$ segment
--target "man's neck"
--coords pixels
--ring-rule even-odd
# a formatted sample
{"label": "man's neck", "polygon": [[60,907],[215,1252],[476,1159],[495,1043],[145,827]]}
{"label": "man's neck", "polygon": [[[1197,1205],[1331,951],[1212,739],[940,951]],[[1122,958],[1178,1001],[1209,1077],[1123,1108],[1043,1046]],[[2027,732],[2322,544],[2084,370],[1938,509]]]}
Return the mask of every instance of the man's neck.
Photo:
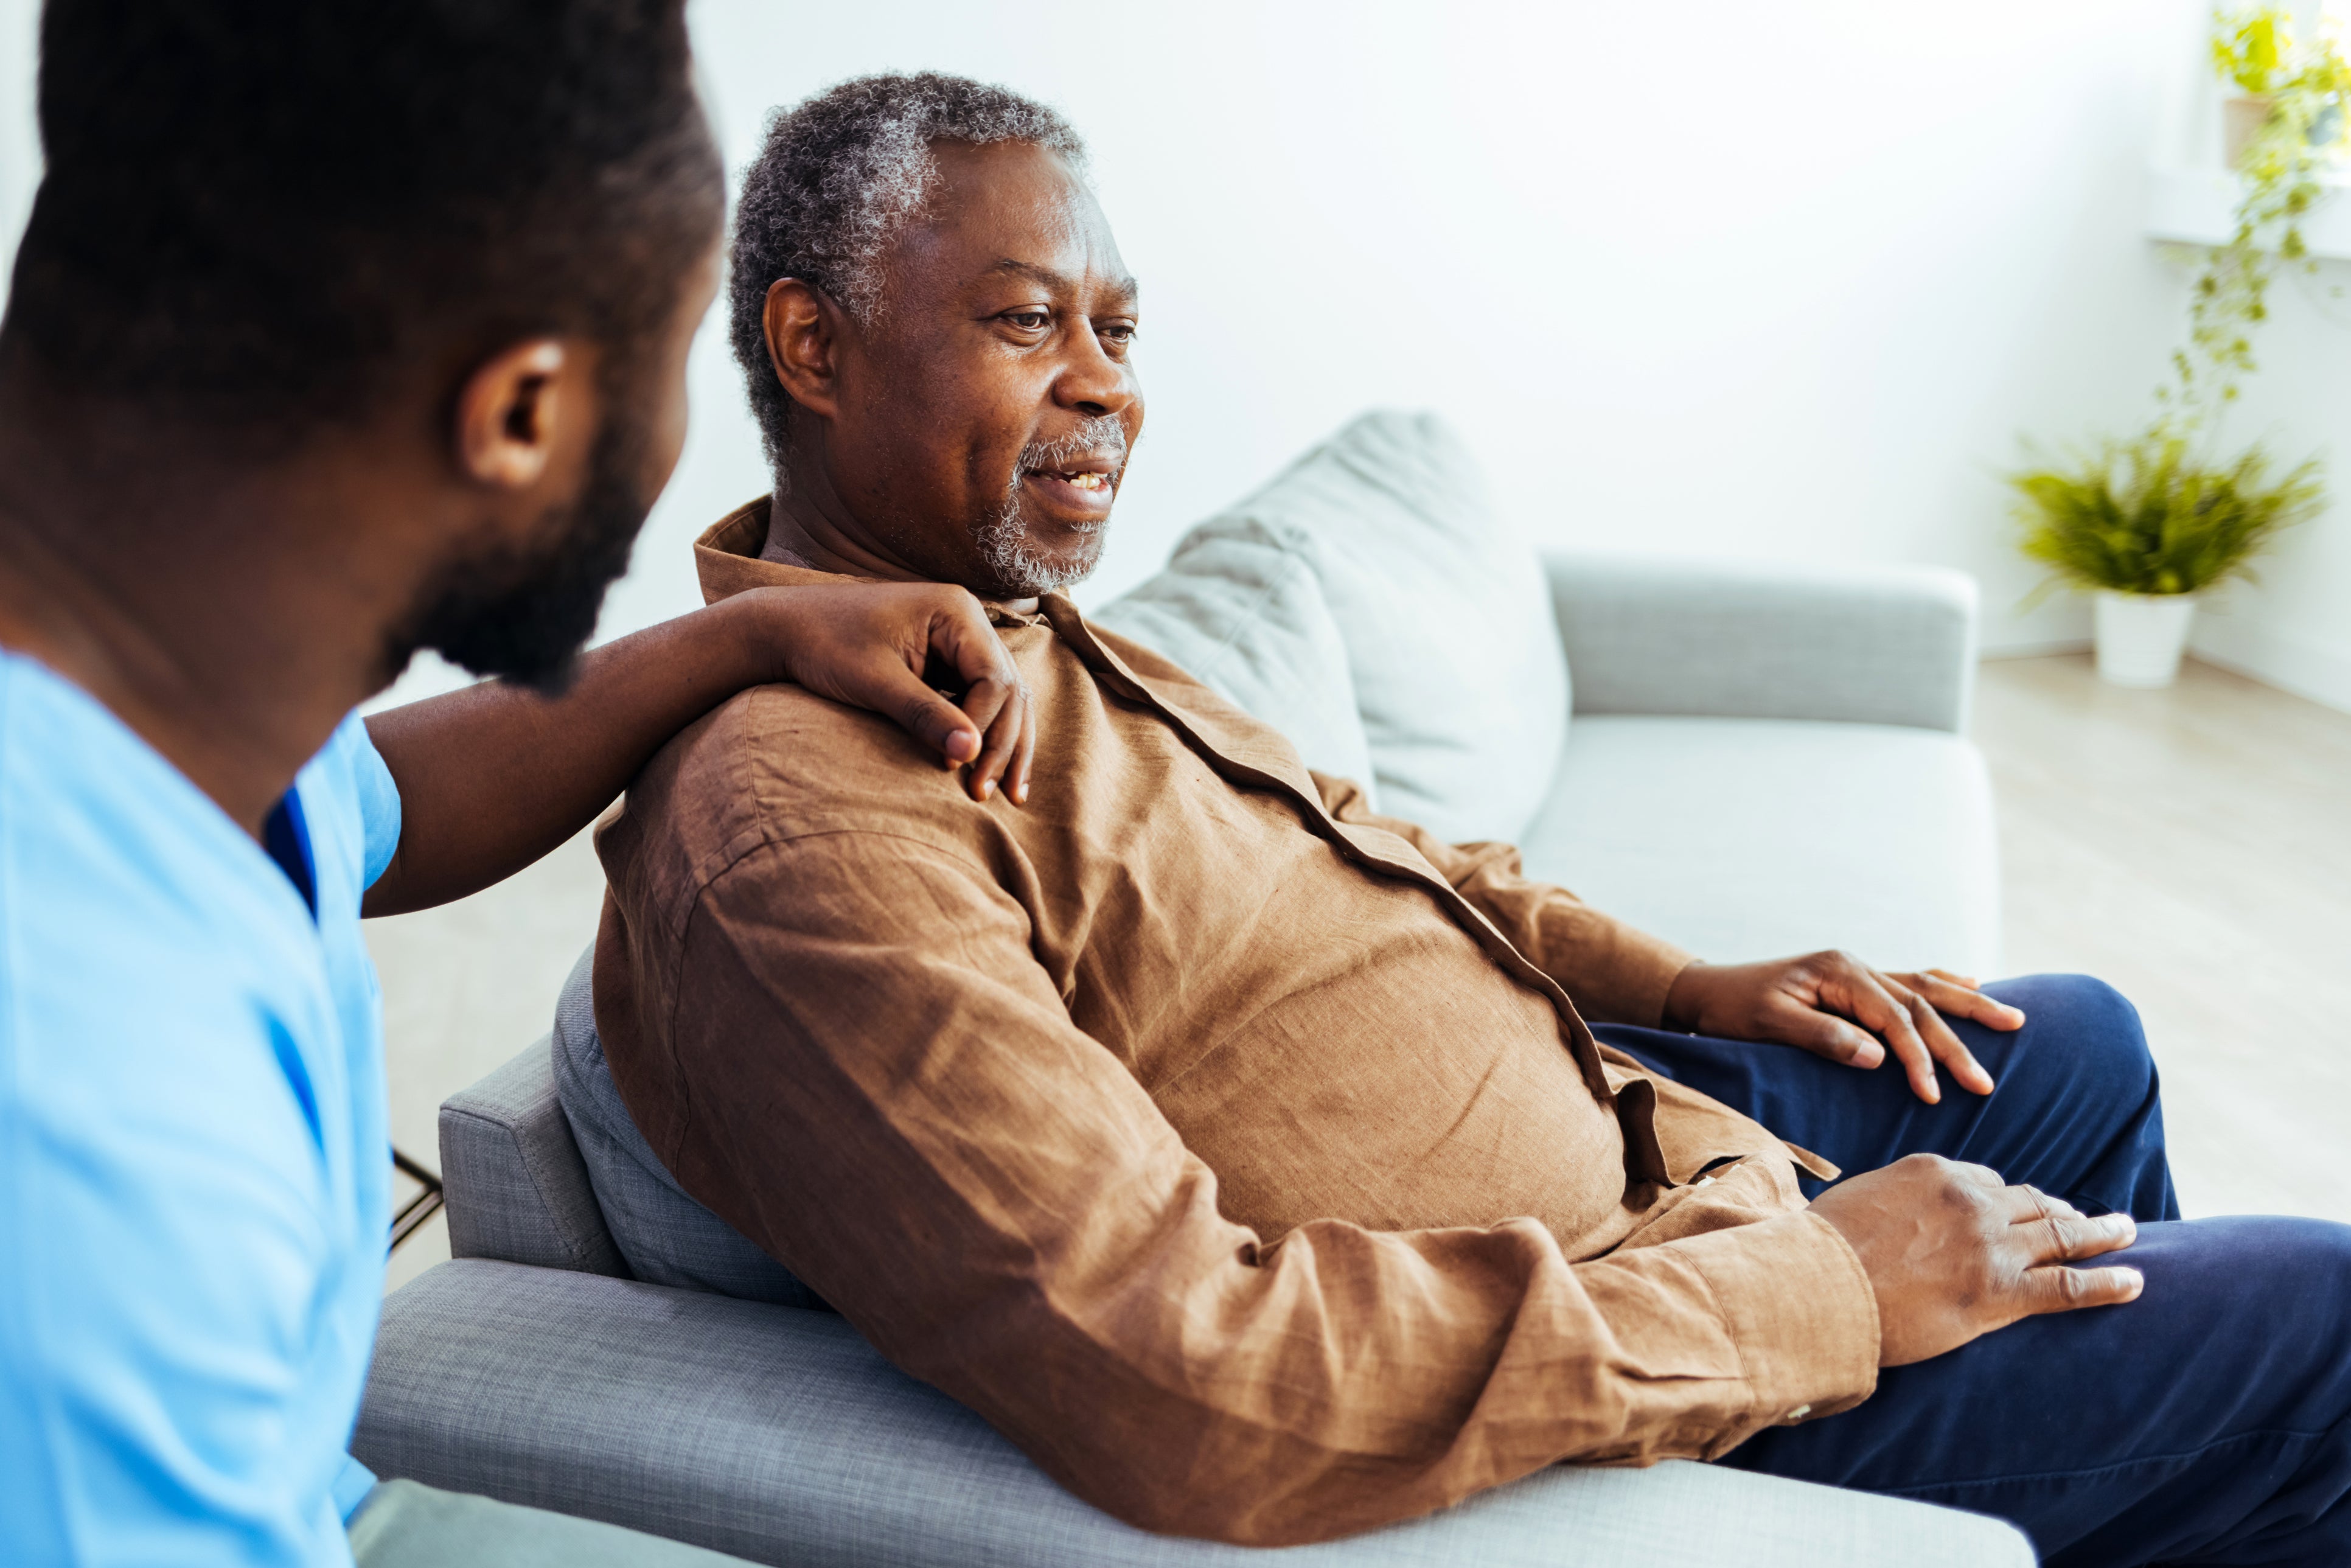
{"label": "man's neck", "polygon": [[[813,570],[892,581],[924,582],[938,580],[905,564],[854,517],[831,485],[821,463],[796,453],[790,479],[779,476],[770,506],[768,532],[760,559]],[[1036,614],[1040,601],[1034,597],[1012,599],[982,594],[983,601],[1021,615]]]}
{"label": "man's neck", "polygon": [[0,647],[32,656],[99,702],[172,763],[246,831],[254,833],[346,712],[381,684],[385,585],[372,581],[365,551],[352,547],[338,564],[332,548],[288,551],[289,517],[307,517],[317,547],[334,538],[332,499],[297,473],[275,476],[172,463],[108,430],[24,416],[25,401],[10,398],[0,409]]}
{"label": "man's neck", "polygon": [[815,454],[796,451],[791,457],[789,479],[779,474],[770,506],[768,535],[761,559],[814,570],[894,581],[924,581],[929,579],[888,550],[853,515],[832,485],[824,465]]}

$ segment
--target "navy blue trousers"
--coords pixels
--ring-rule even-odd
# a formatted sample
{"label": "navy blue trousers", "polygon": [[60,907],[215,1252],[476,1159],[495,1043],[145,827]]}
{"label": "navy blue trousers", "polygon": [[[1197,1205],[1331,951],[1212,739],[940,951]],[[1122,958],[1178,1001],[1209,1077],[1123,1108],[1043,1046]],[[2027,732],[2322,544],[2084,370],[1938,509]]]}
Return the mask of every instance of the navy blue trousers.
{"label": "navy blue trousers", "polygon": [[2145,1292],[2131,1304],[2026,1319],[1931,1361],[1882,1372],[1876,1395],[1853,1410],[1803,1426],[1767,1428],[1720,1461],[1735,1468],[1922,1500],[2003,1517],[2023,1528],[2049,1564],[2351,1564],[2351,1227],[2291,1218],[2179,1221],[2164,1154],[2158,1080],[2134,1009],[2108,986],[2081,977],[2037,976],[1986,988],[2028,1015],[2014,1034],[1953,1023],[1998,1085],[1983,1099],[1949,1086],[1939,1107],[1916,1101],[1895,1064],[1863,1072],[1792,1049],[1603,1025],[1594,1033],[1653,1069],[1736,1107],[1855,1175],[1920,1151],[1984,1165],[2093,1211],[2127,1211],[2142,1222],[2137,1243],[2119,1257],[2145,1273]]}

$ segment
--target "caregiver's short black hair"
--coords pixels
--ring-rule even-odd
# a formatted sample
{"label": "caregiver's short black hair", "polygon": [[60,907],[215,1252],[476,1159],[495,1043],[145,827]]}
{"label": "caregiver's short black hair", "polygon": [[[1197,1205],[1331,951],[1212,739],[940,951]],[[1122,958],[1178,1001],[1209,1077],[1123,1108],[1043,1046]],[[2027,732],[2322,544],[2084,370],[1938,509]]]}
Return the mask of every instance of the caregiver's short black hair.
{"label": "caregiver's short black hair", "polygon": [[41,22],[38,112],[47,167],[16,262],[0,361],[62,391],[141,404],[209,426],[295,429],[363,414],[396,382],[426,371],[451,373],[515,337],[560,330],[632,343],[674,308],[686,271],[718,233],[724,177],[694,89],[682,0],[48,0]]}

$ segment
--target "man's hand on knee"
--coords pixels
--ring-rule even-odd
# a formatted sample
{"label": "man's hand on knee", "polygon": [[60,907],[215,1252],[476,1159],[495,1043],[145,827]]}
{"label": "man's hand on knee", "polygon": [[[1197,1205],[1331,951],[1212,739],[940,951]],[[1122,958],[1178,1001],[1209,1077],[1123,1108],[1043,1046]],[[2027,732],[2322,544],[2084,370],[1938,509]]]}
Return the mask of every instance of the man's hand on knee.
{"label": "man's hand on knee", "polygon": [[1672,982],[1664,1009],[1667,1025],[1716,1037],[1790,1044],[1858,1068],[1876,1069],[1891,1048],[1919,1099],[1934,1104],[1941,1096],[1935,1063],[1943,1062],[1959,1086],[1981,1095],[1991,1092],[1993,1081],[1944,1019],[1947,1014],[2005,1031],[2023,1027],[2022,1012],[1981,993],[1975,980],[1939,969],[1899,973],[1876,970],[1847,953],[1830,949],[1799,957],[1740,965],[1689,964]]}
{"label": "man's hand on knee", "polygon": [[2128,1247],[2136,1239],[2136,1224],[2126,1214],[2088,1218],[2063,1201],[2024,1186],[2008,1186],[1990,1168],[1915,1154],[1892,1166],[1856,1176],[1828,1190],[1810,1207],[1839,1231],[1857,1254],[1875,1291],[1881,1324],[1880,1365],[1892,1366],[1930,1359],[2026,1316],[2129,1301],[2140,1294],[2144,1278],[2130,1267],[2074,1268],[2071,1263]]}

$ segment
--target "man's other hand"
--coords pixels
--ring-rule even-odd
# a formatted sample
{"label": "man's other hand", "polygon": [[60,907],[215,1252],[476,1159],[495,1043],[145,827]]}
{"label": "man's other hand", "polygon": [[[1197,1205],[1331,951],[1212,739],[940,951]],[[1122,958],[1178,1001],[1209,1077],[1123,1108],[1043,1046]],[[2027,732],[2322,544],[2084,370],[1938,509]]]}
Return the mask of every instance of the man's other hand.
{"label": "man's other hand", "polygon": [[1667,1026],[1720,1038],[1786,1043],[1861,1069],[1877,1068],[1889,1047],[1903,1064],[1915,1093],[1931,1104],[1941,1099],[1935,1062],[1943,1061],[1959,1085],[1980,1095],[1991,1093],[1994,1082],[1945,1021],[1943,1015],[1966,1018],[2003,1032],[2022,1028],[2024,1014],[1981,993],[1977,980],[1938,969],[1900,973],[1878,972],[1842,951],[1826,951],[1795,958],[1740,965],[1690,964],[1672,983],[1664,1010]]}
{"label": "man's other hand", "polygon": [[[772,680],[792,682],[819,695],[886,715],[954,766],[966,766],[966,787],[974,800],[984,800],[999,786],[1017,806],[1028,799],[1035,740],[1035,708],[1018,669],[978,601],[960,586],[856,581],[836,585],[758,588],[734,596],[716,607],[744,617],[738,623],[773,666]],[[961,692],[960,706],[935,689],[932,681]]]}
{"label": "man's other hand", "polygon": [[2136,1239],[2136,1224],[2126,1214],[2092,1218],[2032,1187],[2005,1186],[1995,1171],[1921,1153],[1834,1186],[1810,1206],[1851,1244],[1872,1284],[1881,1321],[1880,1366],[1895,1366],[1932,1358],[2026,1316],[2130,1301],[2142,1292],[2142,1274],[2127,1267],[2074,1269],[2070,1263],[2128,1247]]}

